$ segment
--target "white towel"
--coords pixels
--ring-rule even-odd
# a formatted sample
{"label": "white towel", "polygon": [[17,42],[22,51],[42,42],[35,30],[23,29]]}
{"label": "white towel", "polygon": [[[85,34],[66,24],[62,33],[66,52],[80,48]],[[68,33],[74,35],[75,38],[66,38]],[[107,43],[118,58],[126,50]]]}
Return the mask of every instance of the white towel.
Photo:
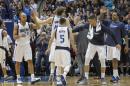
{"label": "white towel", "polygon": [[[90,23],[89,27],[89,31],[87,35],[88,40],[89,39],[93,39],[94,35],[94,30],[92,25]],[[96,32],[100,31],[101,29],[101,25],[99,21],[97,21],[96,28]]]}

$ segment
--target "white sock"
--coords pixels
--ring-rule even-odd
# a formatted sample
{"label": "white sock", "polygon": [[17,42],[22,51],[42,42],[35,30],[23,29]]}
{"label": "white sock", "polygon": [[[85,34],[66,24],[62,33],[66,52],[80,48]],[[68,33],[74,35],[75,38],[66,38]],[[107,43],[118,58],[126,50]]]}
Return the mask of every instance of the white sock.
{"label": "white sock", "polygon": [[64,69],[64,72],[63,75],[65,79],[70,69],[70,66],[66,66]]}
{"label": "white sock", "polygon": [[4,78],[8,77],[6,76],[8,75],[4,75]]}
{"label": "white sock", "polygon": [[119,76],[118,71],[117,69],[113,69],[113,76],[115,77]]}
{"label": "white sock", "polygon": [[87,80],[89,78],[88,74],[90,73],[86,72],[85,71],[85,76]]}
{"label": "white sock", "polygon": [[34,78],[35,77],[34,74],[31,74],[31,78]]}
{"label": "white sock", "polygon": [[64,72],[63,75],[65,79],[67,75],[67,72]]}
{"label": "white sock", "polygon": [[101,73],[101,78],[105,78],[105,73]]}
{"label": "white sock", "polygon": [[61,79],[60,75],[57,75],[57,81],[60,81]]}
{"label": "white sock", "polygon": [[51,69],[51,74],[54,74],[54,69]]}
{"label": "white sock", "polygon": [[51,74],[54,74],[55,66],[55,64],[53,63],[51,63],[51,72],[50,70]]}
{"label": "white sock", "polygon": [[58,81],[55,83],[59,84],[62,84],[61,80],[61,76],[59,75],[58,74],[56,80]]}
{"label": "white sock", "polygon": [[20,75],[17,75],[17,79],[21,78],[20,77]]}

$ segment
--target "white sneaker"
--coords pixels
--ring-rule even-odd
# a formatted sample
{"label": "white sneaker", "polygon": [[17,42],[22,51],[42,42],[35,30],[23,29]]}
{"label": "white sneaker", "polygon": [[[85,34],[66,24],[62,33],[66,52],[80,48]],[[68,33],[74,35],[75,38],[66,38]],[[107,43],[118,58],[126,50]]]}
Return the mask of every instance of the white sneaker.
{"label": "white sneaker", "polygon": [[17,80],[17,84],[22,84],[23,83],[21,79],[22,78],[18,78]]}
{"label": "white sneaker", "polygon": [[62,86],[63,85],[61,80],[56,82],[57,86]]}
{"label": "white sneaker", "polygon": [[31,84],[35,84],[35,83],[40,81],[42,79],[40,78],[31,78]]}

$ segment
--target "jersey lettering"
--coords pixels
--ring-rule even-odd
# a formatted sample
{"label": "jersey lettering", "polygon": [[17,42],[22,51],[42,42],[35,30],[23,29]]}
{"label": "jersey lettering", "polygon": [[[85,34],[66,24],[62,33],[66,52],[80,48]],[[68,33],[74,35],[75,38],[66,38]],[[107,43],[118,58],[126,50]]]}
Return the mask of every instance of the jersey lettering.
{"label": "jersey lettering", "polygon": [[65,40],[64,35],[60,35],[60,43],[64,43]]}
{"label": "jersey lettering", "polygon": [[59,22],[57,21],[53,22],[55,23],[54,30],[58,28]]}

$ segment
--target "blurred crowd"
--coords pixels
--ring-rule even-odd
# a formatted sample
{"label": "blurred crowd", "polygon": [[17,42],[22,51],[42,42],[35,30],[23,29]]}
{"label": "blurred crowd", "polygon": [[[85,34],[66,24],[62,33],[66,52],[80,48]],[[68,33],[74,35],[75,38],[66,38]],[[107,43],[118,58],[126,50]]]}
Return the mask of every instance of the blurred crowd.
{"label": "blurred crowd", "polygon": [[28,0],[0,0],[0,14],[1,12],[0,17],[1,15],[2,19],[16,19],[14,17],[18,16],[18,14],[22,11],[23,11],[27,14],[28,18],[28,22],[30,19],[31,10],[36,10],[37,12],[37,2],[35,2],[39,0],[30,0],[32,1]]}
{"label": "blurred crowd", "polygon": [[[42,12],[39,17],[42,19],[46,19],[49,17],[54,16],[55,12],[55,9],[59,7],[60,6],[62,6],[66,8],[66,14],[65,16],[70,20],[71,26],[72,28],[80,24],[87,22],[87,17],[92,14],[94,14],[97,16],[99,16],[101,11],[105,13],[104,18],[108,20],[111,18],[111,12],[115,9],[118,13],[120,17],[120,21],[125,23],[126,27],[126,30],[129,34],[130,30],[130,1],[128,0],[43,0],[43,3]],[[31,44],[33,52],[33,55],[36,73],[39,74],[48,74],[49,72],[49,64],[47,56],[44,53],[47,47],[49,38],[50,38],[51,26],[52,25],[45,25],[47,26],[42,26],[40,30],[34,31],[32,31]],[[0,17],[3,19],[10,19],[17,23],[19,22],[19,14],[22,10],[23,11],[26,13],[27,17],[27,22],[31,22],[31,11],[37,11],[38,9],[38,1],[40,1],[41,3],[42,0],[0,0]],[[74,65],[73,69],[74,67],[75,69],[75,63],[76,62],[72,62]],[[73,54],[72,56],[74,56]],[[39,71],[40,70],[42,71]]]}

